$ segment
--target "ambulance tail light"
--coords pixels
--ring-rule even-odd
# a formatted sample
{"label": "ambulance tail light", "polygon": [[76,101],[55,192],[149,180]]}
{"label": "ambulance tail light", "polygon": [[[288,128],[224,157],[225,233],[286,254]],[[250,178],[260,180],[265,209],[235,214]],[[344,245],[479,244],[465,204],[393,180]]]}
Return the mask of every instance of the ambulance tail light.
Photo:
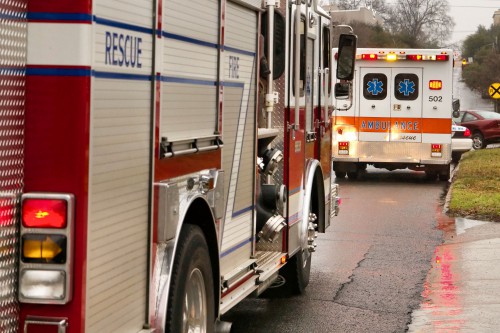
{"label": "ambulance tail light", "polygon": [[376,60],[378,59],[378,55],[376,54],[361,54],[361,60]]}
{"label": "ambulance tail light", "polygon": [[338,142],[338,154],[341,155],[349,155],[349,142]]}
{"label": "ambulance tail light", "polygon": [[442,88],[442,81],[440,80],[430,80],[429,83],[429,89],[432,90],[441,90]]}
{"label": "ambulance tail light", "polygon": [[436,55],[436,60],[439,61],[448,61],[449,59],[449,55],[447,54],[438,54],[440,55]]}
{"label": "ambulance tail light", "polygon": [[442,145],[440,144],[432,144],[431,147],[431,157],[442,157]]}
{"label": "ambulance tail light", "polygon": [[417,61],[421,61],[423,57],[421,56],[423,55],[417,55],[413,54],[415,55],[406,55],[406,60]]}
{"label": "ambulance tail light", "polygon": [[70,194],[38,193],[27,193],[21,197],[21,215],[22,221],[20,230],[19,273],[19,286],[18,291],[19,301],[25,303],[56,304],[65,304],[72,300],[73,248],[74,208],[74,196]]}

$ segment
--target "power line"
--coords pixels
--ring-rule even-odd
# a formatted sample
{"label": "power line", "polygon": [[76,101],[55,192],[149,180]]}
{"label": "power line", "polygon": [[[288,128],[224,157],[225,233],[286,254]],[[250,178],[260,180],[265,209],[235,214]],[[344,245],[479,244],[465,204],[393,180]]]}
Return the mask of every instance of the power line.
{"label": "power line", "polygon": [[472,6],[462,5],[464,6],[460,5],[451,5],[448,7],[452,7],[467,8],[477,8],[486,9],[484,8],[489,9],[495,9],[499,7],[483,6]]}

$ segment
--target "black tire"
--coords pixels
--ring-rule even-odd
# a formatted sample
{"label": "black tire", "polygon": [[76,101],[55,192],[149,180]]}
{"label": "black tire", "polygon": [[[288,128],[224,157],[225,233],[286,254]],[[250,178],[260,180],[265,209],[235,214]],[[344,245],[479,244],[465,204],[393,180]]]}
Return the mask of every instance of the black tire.
{"label": "black tire", "polygon": [[473,144],[473,148],[477,150],[478,149],[483,149],[487,146],[486,145],[483,135],[479,132],[475,132],[472,136]]}
{"label": "black tire", "polygon": [[304,266],[303,253],[302,251],[296,254],[291,258],[288,261],[280,270],[278,279],[269,287],[264,292],[260,297],[272,299],[285,298],[295,295],[299,295],[303,293],[308,284],[310,279],[311,261],[312,256],[310,254],[305,265]]}
{"label": "black tire", "polygon": [[458,163],[460,160],[463,153],[461,152],[452,152],[452,160],[454,163]]}
{"label": "black tire", "polygon": [[436,172],[432,171],[425,171],[427,181],[428,180],[436,180],[437,175]]}
{"label": "black tire", "polygon": [[439,180],[442,181],[448,181],[449,179],[449,174],[440,174],[439,176]]}
{"label": "black tire", "polygon": [[355,171],[353,172],[347,172],[347,175],[349,179],[354,180],[358,179],[359,175],[359,172]]}
{"label": "black tire", "polygon": [[[208,246],[202,231],[198,226],[186,224],[182,229],[178,241],[178,247],[175,256],[172,273],[169,294],[166,325],[165,331],[171,333],[181,333],[190,332],[189,327],[191,324],[191,328],[201,326],[203,332],[214,332],[215,320],[215,307],[213,282],[213,278]],[[194,315],[200,318],[193,318]]]}
{"label": "black tire", "polygon": [[335,175],[337,179],[341,179],[345,178],[347,173],[342,171],[335,171]]}
{"label": "black tire", "polygon": [[312,257],[310,252],[306,249],[307,250],[300,251],[293,256],[280,271],[280,275],[282,275],[286,282],[283,288],[284,290],[282,291],[284,295],[298,295],[302,294],[309,283],[310,277],[311,265],[311,261]]}
{"label": "black tire", "polygon": [[448,181],[450,177],[450,165],[446,165],[445,167],[444,165],[441,171],[438,176],[439,180],[442,181]]}

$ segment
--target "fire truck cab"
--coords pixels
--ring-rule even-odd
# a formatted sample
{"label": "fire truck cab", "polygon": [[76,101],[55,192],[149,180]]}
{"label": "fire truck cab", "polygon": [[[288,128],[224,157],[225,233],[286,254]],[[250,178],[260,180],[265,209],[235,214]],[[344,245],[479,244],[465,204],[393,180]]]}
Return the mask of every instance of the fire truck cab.
{"label": "fire truck cab", "polygon": [[[358,48],[356,57],[355,74],[352,90],[349,83],[344,83],[336,78],[332,83],[335,88],[335,110],[333,119],[333,168],[337,178],[349,177],[355,179],[370,165],[391,170],[407,168],[424,171],[429,178],[448,180],[450,175],[451,147],[452,79],[453,57],[452,49],[388,49]],[[337,49],[331,52],[336,55]]]}

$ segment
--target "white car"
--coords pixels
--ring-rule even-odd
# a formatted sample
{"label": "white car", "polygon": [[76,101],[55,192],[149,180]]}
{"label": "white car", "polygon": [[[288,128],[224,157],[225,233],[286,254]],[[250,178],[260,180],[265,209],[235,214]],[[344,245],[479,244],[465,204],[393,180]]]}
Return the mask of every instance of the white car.
{"label": "white car", "polygon": [[462,154],[471,150],[473,142],[471,138],[471,133],[469,129],[463,126],[457,125],[453,121],[452,126],[452,161],[456,163],[460,160]]}

